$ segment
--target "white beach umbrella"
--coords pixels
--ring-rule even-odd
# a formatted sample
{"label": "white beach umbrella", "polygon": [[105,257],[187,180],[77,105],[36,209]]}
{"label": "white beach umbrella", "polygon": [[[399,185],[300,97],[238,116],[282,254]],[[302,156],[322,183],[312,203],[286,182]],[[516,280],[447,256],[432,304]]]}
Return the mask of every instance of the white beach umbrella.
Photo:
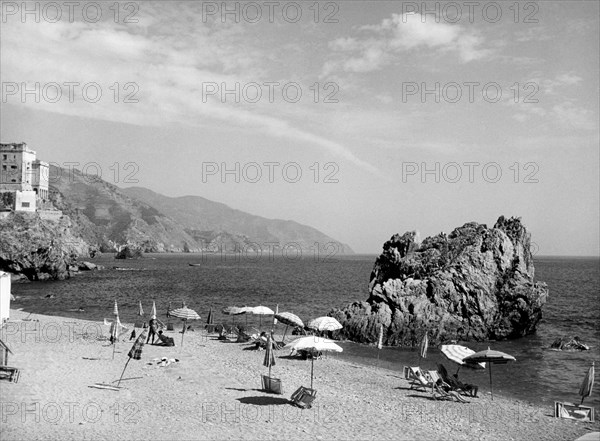
{"label": "white beach umbrella", "polygon": [[[304,350],[308,350],[320,352],[342,352],[343,348],[338,345],[332,340],[314,336],[309,336],[307,337],[302,337],[291,342],[284,347],[284,349]],[[313,386],[314,358],[314,355],[311,359],[311,390]]]}
{"label": "white beach umbrella", "polygon": [[331,317],[323,316],[309,321],[307,327],[314,330],[321,331],[333,331],[341,329],[343,327],[335,318]]}
{"label": "white beach umbrella", "polygon": [[255,307],[253,307],[251,312],[252,314],[259,315],[260,323],[259,327],[262,327],[262,316],[265,315],[274,315],[275,313],[274,311],[267,307],[260,305]]}

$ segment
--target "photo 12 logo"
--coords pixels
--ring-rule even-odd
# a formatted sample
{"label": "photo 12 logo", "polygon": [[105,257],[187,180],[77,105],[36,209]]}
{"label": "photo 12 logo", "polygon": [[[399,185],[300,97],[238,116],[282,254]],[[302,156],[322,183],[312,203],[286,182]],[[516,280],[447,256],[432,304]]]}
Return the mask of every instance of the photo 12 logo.
{"label": "photo 12 logo", "polygon": [[19,422],[23,424],[37,423],[62,424],[68,424],[97,423],[103,421],[113,423],[137,424],[139,420],[139,405],[134,402],[118,402],[108,405],[90,401],[85,403],[73,402],[48,402],[34,401],[24,402],[0,402],[0,421],[4,424],[14,425]]}
{"label": "photo 12 logo", "polygon": [[307,167],[303,167],[298,162],[291,162],[283,163],[270,161],[260,164],[256,162],[240,163],[238,162],[232,163],[202,162],[201,167],[202,183],[218,181],[224,184],[229,183],[238,183],[242,182],[254,184],[261,182],[275,183],[278,182],[284,182],[292,184],[300,182],[303,178],[310,179],[306,176],[310,176],[314,184],[323,183],[330,184],[339,182],[337,175],[339,171],[339,165],[334,162],[328,162],[323,164],[316,162]]}
{"label": "photo 12 logo", "polygon": [[340,89],[338,84],[333,82],[328,82],[322,83],[316,82],[305,88],[301,84],[291,81],[286,83],[274,82],[251,82],[243,83],[237,82],[229,83],[223,82],[219,83],[215,82],[202,82],[201,86],[203,103],[214,100],[218,100],[222,103],[246,103],[253,104],[261,102],[265,102],[272,103],[276,102],[295,103],[299,102],[303,96],[308,99],[312,98],[313,103],[339,103],[337,96]]}
{"label": "photo 12 logo", "polygon": [[111,100],[115,103],[131,104],[140,102],[137,96],[140,87],[134,82],[121,83],[117,82],[103,86],[96,82],[81,83],[77,82],[47,82],[43,83],[37,82],[32,83],[8,81],[2,82],[1,93],[2,103],[18,102],[23,103],[50,103],[48,104],[82,102],[95,104],[101,101],[105,102]]}
{"label": "photo 12 logo", "polygon": [[409,81],[402,83],[402,90],[401,94],[403,103],[418,101],[425,103],[429,102],[438,103],[442,102],[452,104],[463,102],[473,103],[476,101],[490,103],[498,103],[504,98],[511,99],[515,103],[539,103],[537,96],[540,88],[538,84],[534,82],[529,82],[522,84],[516,82],[505,88],[497,82],[492,82],[482,83],[477,81],[461,82],[451,81],[444,83],[437,82],[433,83]]}
{"label": "photo 12 logo", "polygon": [[81,21],[89,23],[98,23],[101,19],[112,20],[116,23],[138,23],[139,2],[82,2],[76,1],[54,2],[25,2],[4,1],[0,3],[0,10],[3,24],[13,20],[18,20],[23,23],[52,23],[65,22],[72,23]]}
{"label": "photo 12 logo", "polygon": [[202,1],[202,20],[204,24],[210,21],[219,21],[223,23],[247,23],[254,24],[259,22],[278,23],[298,23],[302,21],[310,21],[316,23],[339,23],[338,14],[340,10],[339,2],[288,2],[270,1],[262,2],[246,1],[242,2],[236,1],[228,2]]}
{"label": "photo 12 logo", "polygon": [[[422,183],[438,183],[442,182],[454,184],[467,182],[468,183],[482,182],[491,183],[498,183],[507,172],[503,172],[503,168],[498,162],[492,162],[482,163],[473,161],[460,164],[456,162],[452,162],[442,163],[438,162],[432,163],[402,162],[401,173],[403,183],[418,179]],[[528,162],[524,164],[516,162],[507,167],[512,177],[512,182],[517,183],[540,183],[537,175],[539,171],[539,165],[535,162]]]}
{"label": "photo 12 logo", "polygon": [[511,21],[515,23],[524,23],[535,24],[539,23],[538,14],[540,10],[539,4],[533,1],[521,2],[487,2],[471,1],[457,2],[453,1],[441,2],[408,2],[402,1],[401,6],[403,17],[403,23],[407,23],[411,14],[420,15],[422,23],[429,22],[456,24],[456,23],[472,23],[482,20],[487,23],[497,23],[503,20]]}

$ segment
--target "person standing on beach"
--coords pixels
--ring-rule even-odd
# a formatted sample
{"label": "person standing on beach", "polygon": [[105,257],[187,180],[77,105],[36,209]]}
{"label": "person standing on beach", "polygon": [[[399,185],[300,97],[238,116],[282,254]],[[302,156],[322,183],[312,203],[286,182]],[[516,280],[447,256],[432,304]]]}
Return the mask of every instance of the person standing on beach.
{"label": "person standing on beach", "polygon": [[156,337],[157,339],[157,332],[159,324],[160,322],[164,328],[164,324],[157,319],[156,315],[153,315],[149,321],[149,331],[147,339],[146,344],[150,341],[151,336],[152,338],[152,343],[153,345]]}

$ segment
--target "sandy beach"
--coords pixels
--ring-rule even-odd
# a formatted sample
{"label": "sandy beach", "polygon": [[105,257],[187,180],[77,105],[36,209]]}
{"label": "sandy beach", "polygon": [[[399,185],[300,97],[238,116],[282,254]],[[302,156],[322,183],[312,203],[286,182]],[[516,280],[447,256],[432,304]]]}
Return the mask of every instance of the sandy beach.
{"label": "sandy beach", "polygon": [[[430,393],[411,390],[402,375],[402,365],[395,371],[352,364],[327,354],[314,365],[314,388],[319,392],[312,408],[303,410],[290,404],[288,398],[300,386],[310,387],[310,361],[288,358],[288,351],[278,350],[272,373],[283,381],[283,396],[261,392],[260,376],[268,371],[263,365],[264,351],[248,350],[249,344],[223,342],[199,329],[186,333],[183,348],[181,342],[180,325],[165,334],[175,338],[177,347],[144,346],[142,359],[130,361],[118,391],[88,387],[98,383],[112,383],[119,379],[132,344],[128,332],[122,335],[113,359],[113,348],[107,340],[108,327],[102,323],[32,314],[12,310],[10,321],[2,331],[2,339],[12,349],[8,364],[21,370],[19,383],[0,382],[1,440],[98,439],[226,439],[346,439],[543,440],[556,439],[573,440],[588,433],[600,430],[600,424],[553,418],[552,409],[498,396],[492,402],[487,384],[480,384],[480,396],[463,403],[433,400]],[[163,357],[180,360],[161,367],[155,360]]]}

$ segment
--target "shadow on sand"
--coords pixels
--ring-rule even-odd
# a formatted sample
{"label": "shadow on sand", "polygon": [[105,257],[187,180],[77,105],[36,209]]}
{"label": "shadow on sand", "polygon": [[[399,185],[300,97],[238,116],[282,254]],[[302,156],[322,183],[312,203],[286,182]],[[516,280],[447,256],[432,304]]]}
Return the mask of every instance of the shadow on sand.
{"label": "shadow on sand", "polygon": [[282,405],[291,403],[288,399],[268,396],[253,396],[251,397],[246,397],[238,398],[237,400],[244,404],[248,404],[264,406],[271,405]]}

